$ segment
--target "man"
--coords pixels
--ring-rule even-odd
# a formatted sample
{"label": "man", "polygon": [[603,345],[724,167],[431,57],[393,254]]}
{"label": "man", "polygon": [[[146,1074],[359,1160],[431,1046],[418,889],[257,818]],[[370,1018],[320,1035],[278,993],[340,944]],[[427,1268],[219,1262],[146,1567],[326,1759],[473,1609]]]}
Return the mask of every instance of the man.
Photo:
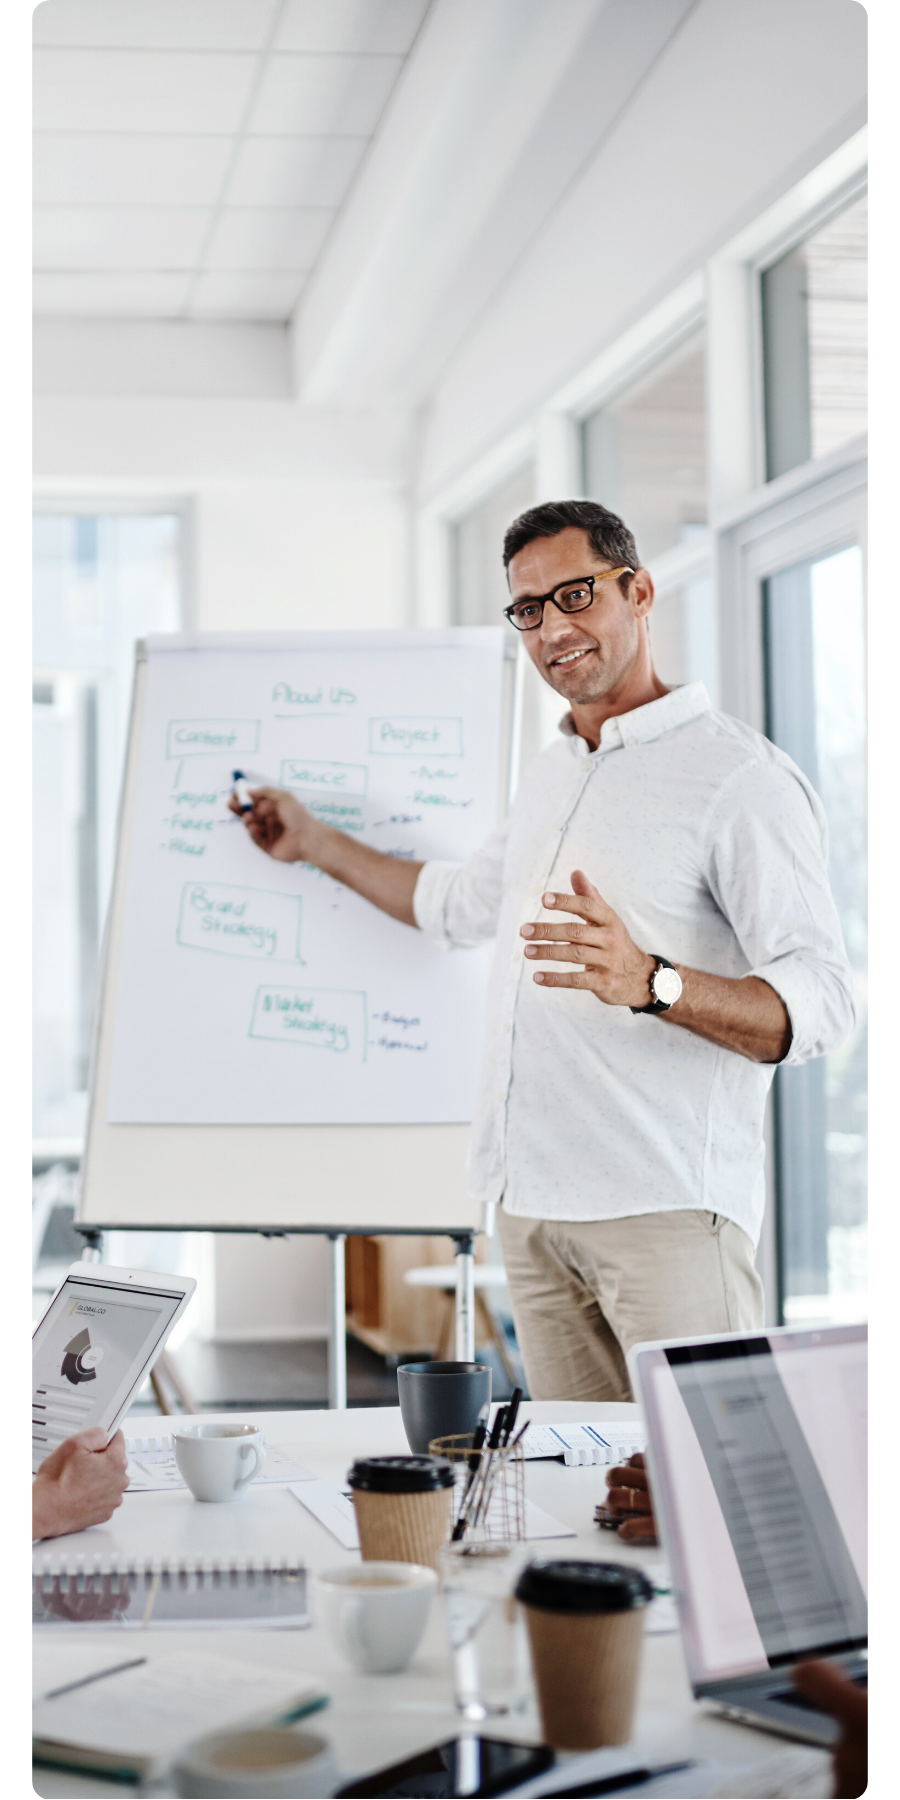
{"label": "man", "polygon": [[118,1430],[108,1444],[104,1430],[95,1427],[67,1439],[46,1457],[36,1473],[32,1487],[33,1538],[38,1539],[80,1531],[109,1519],[120,1504],[129,1480],[123,1434]]}
{"label": "man", "polygon": [[525,770],[508,821],[466,865],[397,862],[319,823],[288,793],[259,789],[246,823],[255,842],[277,859],[311,861],[395,917],[451,947],[497,938],[483,1077],[470,1150],[470,1188],[478,1199],[501,1202],[500,1231],[518,1335],[533,1398],[627,1400],[626,1351],[638,1340],[760,1327],[764,1297],[753,1259],[764,1205],[763,1114],[775,1064],[827,1053],[845,1039],[853,1021],[851,978],[826,875],[826,827],[821,803],[795,764],[757,733],[712,709],[702,683],[669,692],[653,669],[648,628],[654,587],[623,521],[591,501],[536,506],[511,524],[503,547],[512,603],[506,610],[540,674],[569,704],[559,740]]}

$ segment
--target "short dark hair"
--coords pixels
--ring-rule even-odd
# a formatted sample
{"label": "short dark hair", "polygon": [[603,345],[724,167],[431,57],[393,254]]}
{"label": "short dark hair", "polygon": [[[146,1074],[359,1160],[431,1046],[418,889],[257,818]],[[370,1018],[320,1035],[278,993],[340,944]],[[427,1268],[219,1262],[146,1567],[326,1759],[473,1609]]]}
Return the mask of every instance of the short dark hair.
{"label": "short dark hair", "polygon": [[[595,555],[616,565],[625,564],[635,570],[640,566],[634,537],[622,520],[599,503],[591,500],[566,500],[543,503],[529,509],[512,521],[505,534],[503,552],[504,567],[507,571],[512,557],[535,539],[555,536],[569,527],[585,531]],[[619,577],[620,588],[626,593],[629,576]]]}

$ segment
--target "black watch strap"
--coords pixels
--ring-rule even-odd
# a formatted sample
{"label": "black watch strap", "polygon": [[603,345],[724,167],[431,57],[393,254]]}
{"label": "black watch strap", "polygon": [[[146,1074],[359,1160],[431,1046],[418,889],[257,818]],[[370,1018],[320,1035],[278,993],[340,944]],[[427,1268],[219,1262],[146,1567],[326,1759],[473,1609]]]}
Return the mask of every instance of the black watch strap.
{"label": "black watch strap", "polygon": [[[644,1007],[630,1007],[633,1014],[647,1013],[652,1014],[658,1014],[670,1009],[671,1002],[655,1000]],[[655,962],[656,966],[654,973],[662,967],[671,969],[675,967],[666,959],[659,955],[655,955]]]}

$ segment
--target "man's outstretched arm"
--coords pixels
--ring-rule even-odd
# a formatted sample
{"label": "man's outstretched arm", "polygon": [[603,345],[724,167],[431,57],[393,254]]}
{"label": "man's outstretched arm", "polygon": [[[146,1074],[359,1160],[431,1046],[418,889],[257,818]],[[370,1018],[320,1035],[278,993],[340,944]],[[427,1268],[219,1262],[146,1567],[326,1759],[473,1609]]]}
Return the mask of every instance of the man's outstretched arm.
{"label": "man's outstretched arm", "polygon": [[289,792],[272,788],[251,789],[253,811],[243,814],[235,797],[228,802],[231,810],[241,816],[252,841],[278,862],[308,862],[356,892],[396,920],[413,927],[417,925],[413,910],[413,895],[422,863],[407,861],[384,854],[321,822]]}

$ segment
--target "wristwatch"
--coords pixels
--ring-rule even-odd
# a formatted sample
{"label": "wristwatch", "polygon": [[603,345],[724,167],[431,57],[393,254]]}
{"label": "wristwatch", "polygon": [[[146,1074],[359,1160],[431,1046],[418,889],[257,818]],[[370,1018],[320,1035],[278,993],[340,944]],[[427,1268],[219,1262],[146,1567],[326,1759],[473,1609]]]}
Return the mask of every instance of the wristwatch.
{"label": "wristwatch", "polygon": [[683,985],[680,977],[674,967],[663,957],[656,954],[656,969],[650,977],[649,984],[653,1002],[643,1007],[631,1007],[632,1014],[647,1013],[656,1014],[669,1010],[681,995]]}

